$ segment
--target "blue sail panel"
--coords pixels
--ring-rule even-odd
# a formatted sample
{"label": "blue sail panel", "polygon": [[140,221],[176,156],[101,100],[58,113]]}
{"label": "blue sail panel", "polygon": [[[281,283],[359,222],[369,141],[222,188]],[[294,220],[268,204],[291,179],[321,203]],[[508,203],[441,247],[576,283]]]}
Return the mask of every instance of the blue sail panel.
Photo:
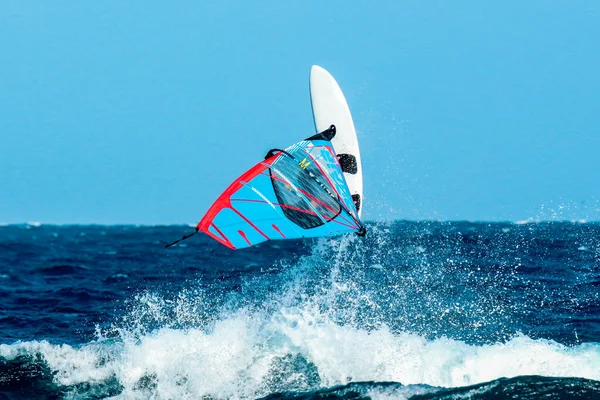
{"label": "blue sail panel", "polygon": [[311,163],[307,168],[316,174],[321,174],[325,177],[325,181],[329,186],[330,190],[332,190],[338,195],[340,200],[349,212],[356,218],[358,218],[349,188],[343,175],[338,158],[329,141],[318,140],[312,141],[304,141],[309,143],[306,147],[297,147],[298,152],[302,151],[308,155],[310,159],[314,162],[314,167]]}
{"label": "blue sail panel", "polygon": [[277,153],[258,163],[232,183],[211,207],[196,227],[229,248],[236,249],[247,247],[269,240],[277,240],[297,238],[329,236],[358,231],[361,227],[355,215],[355,211],[340,166],[329,141],[305,140]]}

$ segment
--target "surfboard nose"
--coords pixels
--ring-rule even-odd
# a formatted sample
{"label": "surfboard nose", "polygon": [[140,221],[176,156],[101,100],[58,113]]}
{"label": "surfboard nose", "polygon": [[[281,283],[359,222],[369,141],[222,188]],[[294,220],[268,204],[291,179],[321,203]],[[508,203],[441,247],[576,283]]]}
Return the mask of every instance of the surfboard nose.
{"label": "surfboard nose", "polygon": [[324,68],[320,67],[321,66],[314,64],[311,68],[311,74],[319,71],[325,71]]}
{"label": "surfboard nose", "polygon": [[314,65],[311,67],[310,76],[310,80],[313,81],[319,79],[320,76],[322,81],[323,78],[329,78],[333,79],[333,78],[329,72],[320,66],[318,65]]}

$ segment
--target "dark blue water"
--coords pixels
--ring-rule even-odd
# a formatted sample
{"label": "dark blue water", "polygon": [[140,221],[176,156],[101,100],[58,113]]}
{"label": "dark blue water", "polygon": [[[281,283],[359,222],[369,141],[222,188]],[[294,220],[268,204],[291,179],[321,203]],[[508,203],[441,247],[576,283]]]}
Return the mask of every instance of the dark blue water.
{"label": "dark blue water", "polygon": [[184,226],[152,227],[116,226],[0,226],[0,398],[141,398],[171,399],[192,398],[399,398],[426,399],[475,398],[600,398],[600,223],[423,223],[401,222],[369,224],[370,232],[364,240],[351,235],[334,239],[269,242],[248,250],[231,251],[199,234],[169,250],[162,246],[192,229]]}

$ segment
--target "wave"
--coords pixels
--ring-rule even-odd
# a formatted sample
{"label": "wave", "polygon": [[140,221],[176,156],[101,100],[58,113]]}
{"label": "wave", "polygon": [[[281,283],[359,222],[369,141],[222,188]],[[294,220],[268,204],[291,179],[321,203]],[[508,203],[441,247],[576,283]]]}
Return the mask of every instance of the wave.
{"label": "wave", "polygon": [[[355,246],[357,238],[317,241],[313,253],[255,276],[250,276],[233,290],[216,280],[204,287],[198,282],[193,290],[170,293],[145,292],[133,297],[123,318],[109,326],[97,327],[95,339],[81,345],[35,340],[0,345],[0,395],[18,393],[24,397],[127,398],[298,398],[306,397],[450,398],[455,395],[494,397],[502,389],[514,394],[529,387],[537,397],[554,386],[554,394],[571,390],[600,394],[600,343],[586,342],[567,345],[551,340],[505,332],[478,339],[479,333],[464,340],[448,335],[452,325],[475,331],[485,325],[500,331],[517,317],[529,318],[532,314],[523,310],[524,302],[508,301],[490,294],[504,293],[504,280],[513,279],[518,283],[514,290],[533,291],[532,282],[516,279],[512,264],[504,270],[495,264],[489,279],[469,281],[470,269],[460,269],[443,253],[436,259],[428,249],[436,246],[418,237],[402,249],[385,243],[389,235],[373,235],[366,239],[373,250],[366,253],[363,246]],[[471,282],[465,304],[457,304],[456,288],[465,291],[466,282]],[[527,304],[532,311],[540,307],[537,296]],[[444,268],[439,264],[434,260],[447,260]],[[473,240],[465,234],[459,240]],[[547,293],[539,291],[542,301]],[[386,225],[376,228],[385,231]]]}
{"label": "wave", "polygon": [[37,370],[49,369],[53,384],[61,390],[76,391],[93,386],[111,389],[123,398],[145,398],[153,395],[162,398],[196,398],[206,396],[213,398],[254,398],[282,392],[312,391],[362,381],[396,382],[406,385],[424,385],[441,388],[463,387],[523,375],[539,375],[549,377],[575,377],[600,381],[600,343],[585,343],[575,346],[565,346],[555,342],[519,335],[503,343],[478,346],[446,338],[428,340],[416,334],[392,331],[384,326],[370,331],[337,324],[313,308],[282,309],[274,315],[239,310],[204,329],[183,329],[161,328],[149,333],[141,334],[123,330],[115,337],[104,337],[100,332],[98,339],[79,347],[42,341],[33,341],[0,345],[0,356],[4,364],[16,361],[9,376],[16,376],[25,362],[34,364]]}
{"label": "wave", "polygon": [[392,382],[360,382],[307,392],[296,393],[288,392],[272,394],[264,398],[265,400],[286,399],[292,400],[297,399],[386,399],[443,400],[469,399],[480,400],[496,400],[500,398],[518,398],[522,400],[536,400],[542,397],[551,398],[575,398],[588,399],[598,395],[600,391],[600,382],[576,378],[554,378],[534,376],[523,376],[515,378],[502,378],[489,382],[458,388],[438,388],[425,385],[404,385]]}

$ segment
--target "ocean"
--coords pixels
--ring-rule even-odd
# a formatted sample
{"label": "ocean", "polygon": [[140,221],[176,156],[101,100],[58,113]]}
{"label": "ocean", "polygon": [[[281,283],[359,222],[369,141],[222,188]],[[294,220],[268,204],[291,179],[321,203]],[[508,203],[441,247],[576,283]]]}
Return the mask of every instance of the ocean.
{"label": "ocean", "polygon": [[0,236],[0,399],[368,399],[477,399],[600,398],[600,223],[553,222],[509,223],[429,222],[368,222],[369,233],[364,239],[353,235],[308,240],[268,242],[246,250],[232,251],[199,234],[167,250],[163,245],[193,230],[187,226],[63,226],[32,224],[1,226]]}

